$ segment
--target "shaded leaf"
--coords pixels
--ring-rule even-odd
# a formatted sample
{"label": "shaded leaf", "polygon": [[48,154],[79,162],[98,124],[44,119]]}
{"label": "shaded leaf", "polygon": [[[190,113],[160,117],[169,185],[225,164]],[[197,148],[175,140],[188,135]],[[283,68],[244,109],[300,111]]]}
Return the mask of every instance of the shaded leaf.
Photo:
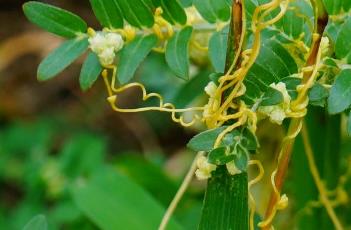
{"label": "shaded leaf", "polygon": [[174,24],[178,23],[182,25],[186,24],[187,18],[186,14],[183,8],[178,1],[179,0],[161,0],[161,5],[163,12],[162,16],[168,21],[172,24]]}
{"label": "shaded leaf", "polygon": [[120,60],[118,64],[118,78],[121,84],[124,84],[130,81],[134,75],[137,68],[140,64],[150,52],[157,42],[157,37],[154,35],[150,35],[146,36],[140,36],[136,38],[122,49],[120,56]]}
{"label": "shaded leaf", "polygon": [[233,160],[234,160],[235,156],[232,154],[228,155],[226,152],[227,148],[225,147],[218,147],[220,148],[213,149],[208,155],[208,162],[217,165],[223,165]]}
{"label": "shaded leaf", "polygon": [[348,63],[351,63],[351,36],[350,38],[351,30],[351,17],[348,17],[344,24],[342,26],[339,32],[336,40],[335,49],[336,56],[340,59],[344,59],[343,58],[347,59]]}
{"label": "shaded leaf", "polygon": [[326,100],[329,95],[329,93],[327,89],[320,84],[318,83],[316,83],[310,90],[308,94],[309,99],[309,103],[312,105],[324,107],[326,103]]}
{"label": "shaded leaf", "polygon": [[102,70],[102,67],[96,54],[91,52],[83,64],[81,71],[79,80],[81,89],[84,91],[92,87],[92,86],[95,82],[100,74]]}
{"label": "shaded leaf", "polygon": [[267,91],[264,94],[262,98],[262,100],[260,104],[262,106],[267,106],[276,105],[282,103],[284,99],[282,93],[279,91],[271,87],[268,87]]}
{"label": "shaded leaf", "polygon": [[225,21],[229,20],[230,16],[230,8],[226,0],[194,0],[193,3],[196,8],[205,20],[206,20],[211,23],[215,23],[217,21]]}
{"label": "shaded leaf", "polygon": [[175,34],[168,42],[166,49],[166,54],[165,52],[166,60],[167,62],[172,71],[179,77],[183,79],[189,79],[189,43],[193,28],[188,26]]}
{"label": "shaded leaf", "polygon": [[72,13],[67,11],[51,5],[33,1],[29,1],[23,5],[23,10],[27,18],[33,23],[37,25],[43,29],[47,31],[63,37],[72,38],[86,32],[87,28],[87,24],[78,16]]}
{"label": "shaded leaf", "polygon": [[43,60],[39,66],[38,71],[38,80],[43,81],[48,80],[54,77],[62,71],[72,63],[86,51],[88,47],[88,38],[82,39],[74,39],[66,41],[51,53]]}
{"label": "shaded leaf", "polygon": [[43,215],[38,215],[34,217],[24,226],[23,230],[47,230],[47,224],[46,217]]}
{"label": "shaded leaf", "polygon": [[116,0],[90,0],[91,5],[94,12],[94,13],[101,24],[102,26],[110,28],[122,28],[123,26],[123,15],[118,5]]}
{"label": "shaded leaf", "polygon": [[328,110],[330,114],[336,114],[342,112],[348,108],[351,104],[351,69],[346,69],[341,71],[341,72],[337,77],[335,82],[332,87],[330,92],[330,96],[328,99]]}
{"label": "shaded leaf", "polygon": [[[97,226],[103,230],[111,230],[120,229],[121,226],[126,227],[131,230],[157,229],[164,212],[163,208],[147,193],[140,187],[125,177],[110,168],[102,168],[96,172],[96,173],[92,179],[86,182],[80,182],[72,188],[73,197],[80,210],[88,216]],[[169,224],[169,229],[181,229],[178,224],[171,220]]]}
{"label": "shaded leaf", "polygon": [[227,34],[226,34],[222,31],[218,32],[214,32],[209,42],[209,55],[212,65],[213,65],[216,72],[224,72],[226,58],[227,44]]}

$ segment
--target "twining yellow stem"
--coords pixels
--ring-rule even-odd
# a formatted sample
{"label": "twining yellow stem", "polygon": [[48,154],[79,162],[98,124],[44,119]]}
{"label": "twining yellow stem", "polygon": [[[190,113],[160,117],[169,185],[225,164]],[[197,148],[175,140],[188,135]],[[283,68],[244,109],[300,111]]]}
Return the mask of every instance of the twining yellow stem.
{"label": "twining yellow stem", "polygon": [[169,221],[179,202],[183,196],[191,181],[195,172],[197,167],[196,164],[198,158],[204,154],[201,152],[199,152],[194,159],[189,170],[186,175],[185,178],[182,183],[175,196],[166,211],[159,227],[159,230],[165,230],[167,225]]}
{"label": "twining yellow stem", "polygon": [[313,150],[310,143],[308,131],[306,125],[303,125],[301,133],[302,135],[304,146],[305,151],[308,161],[309,168],[320,195],[320,199],[333,223],[336,230],[343,230],[341,223],[338,218],[328,197],[328,192],[325,187],[325,186],[322,181],[315,163],[314,155]]}

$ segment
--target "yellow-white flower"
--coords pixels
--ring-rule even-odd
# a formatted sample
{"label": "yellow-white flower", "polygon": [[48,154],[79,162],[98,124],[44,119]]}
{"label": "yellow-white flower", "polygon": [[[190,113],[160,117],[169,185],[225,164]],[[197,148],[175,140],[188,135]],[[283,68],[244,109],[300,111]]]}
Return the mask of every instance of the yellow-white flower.
{"label": "yellow-white flower", "polygon": [[207,158],[204,156],[199,156],[196,163],[198,168],[195,172],[196,175],[199,180],[205,180],[211,177],[211,173],[216,170],[217,166],[208,162]]}
{"label": "yellow-white flower", "polygon": [[269,106],[263,106],[259,107],[258,111],[263,114],[269,117],[271,122],[281,125],[283,121],[287,116],[287,113],[291,112],[290,111],[290,106],[291,98],[287,91],[285,83],[281,82],[277,83],[278,84],[273,83],[269,86],[277,90],[282,93],[283,97],[283,102],[277,105]]}
{"label": "yellow-white flower", "polygon": [[95,53],[96,53],[99,58],[100,61],[103,66],[107,66],[113,64],[116,55],[114,54],[123,48],[124,43],[123,39],[121,35],[117,33],[111,33],[99,32],[89,39],[90,49]]}
{"label": "yellow-white flower", "polygon": [[232,161],[226,164],[227,171],[228,169],[229,174],[234,175],[242,173],[242,171],[237,168],[234,162],[235,161]]}
{"label": "yellow-white flower", "polygon": [[219,101],[216,97],[216,95],[217,85],[213,82],[212,81],[208,83],[208,84],[204,89],[207,95],[210,97],[207,105],[204,106],[203,116],[204,118],[208,118],[212,113],[218,109],[219,105]]}

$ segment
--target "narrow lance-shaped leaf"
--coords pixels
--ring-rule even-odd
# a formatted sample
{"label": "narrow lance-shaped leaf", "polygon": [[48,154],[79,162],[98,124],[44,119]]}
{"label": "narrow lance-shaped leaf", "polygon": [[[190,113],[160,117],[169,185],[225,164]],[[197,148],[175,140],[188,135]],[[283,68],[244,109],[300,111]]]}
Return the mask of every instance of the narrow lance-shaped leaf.
{"label": "narrow lance-shaped leaf", "polygon": [[137,68],[140,64],[150,52],[157,42],[157,37],[154,35],[149,35],[147,36],[140,36],[136,38],[130,43],[124,47],[122,51],[121,50],[120,60],[118,64],[118,78],[121,84],[125,84],[131,80]]}
{"label": "narrow lance-shaped leaf", "polygon": [[193,4],[199,12],[204,19],[211,23],[215,23],[217,21],[225,21],[229,20],[230,16],[230,8],[226,1],[227,0],[194,0]]}
{"label": "narrow lance-shaped leaf", "polygon": [[69,40],[65,42],[51,53],[43,60],[39,66],[38,71],[38,80],[43,81],[48,80],[54,77],[62,71],[72,63],[86,51],[88,47],[88,38],[82,39],[75,39]]}
{"label": "narrow lance-shaped leaf", "polygon": [[152,27],[154,23],[154,17],[152,12],[145,0],[115,0],[118,4],[124,15],[124,17],[132,26],[139,27],[145,26],[146,27]]}
{"label": "narrow lance-shaped leaf", "polygon": [[[80,210],[93,222],[102,230],[111,230],[120,229],[125,227],[129,230],[157,229],[164,211],[161,205],[157,202],[142,188],[124,176],[110,168],[101,168],[95,173],[90,181],[84,182],[76,185],[72,187],[73,194],[73,198]],[[171,220],[167,229],[176,230],[181,228],[175,221]]]}
{"label": "narrow lance-shaped leaf", "polygon": [[183,79],[189,79],[189,44],[192,33],[192,27],[185,27],[185,28],[175,34],[168,42],[166,49],[166,54],[165,52],[166,60],[167,62],[172,71],[179,77]]}
{"label": "narrow lance-shaped leaf", "polygon": [[223,33],[225,32],[223,31],[219,32],[215,32],[212,36],[209,42],[209,56],[213,66],[214,67],[216,72],[220,72],[220,73],[224,72],[225,62],[226,58],[227,42],[227,34]]}
{"label": "narrow lance-shaped leaf", "polygon": [[336,114],[342,112],[348,108],[351,104],[351,69],[345,69],[338,75],[335,82],[332,87],[330,92],[330,96],[328,99],[328,110],[330,114]]}
{"label": "narrow lance-shaped leaf", "polygon": [[23,230],[47,230],[47,223],[46,219],[44,215],[38,215],[34,217],[23,227]]}
{"label": "narrow lance-shaped leaf", "polygon": [[83,64],[79,79],[81,88],[84,91],[90,88],[94,84],[102,70],[102,67],[96,54],[91,52]]}
{"label": "narrow lance-shaped leaf", "polygon": [[102,26],[110,28],[122,28],[123,26],[123,15],[118,5],[116,0],[90,0],[91,5],[94,12],[94,13],[101,24]]}
{"label": "narrow lance-shaped leaf", "polygon": [[163,12],[162,16],[168,21],[173,24],[180,23],[178,24],[184,25],[186,22],[187,21],[187,17],[185,12],[183,8],[178,1],[179,0],[161,0],[161,5]]}
{"label": "narrow lance-shaped leaf", "polygon": [[31,1],[23,4],[23,9],[25,14],[30,21],[43,29],[47,31],[63,37],[72,38],[76,36],[86,32],[87,28],[87,24],[78,16],[72,13],[62,9],[46,4],[38,2]]}

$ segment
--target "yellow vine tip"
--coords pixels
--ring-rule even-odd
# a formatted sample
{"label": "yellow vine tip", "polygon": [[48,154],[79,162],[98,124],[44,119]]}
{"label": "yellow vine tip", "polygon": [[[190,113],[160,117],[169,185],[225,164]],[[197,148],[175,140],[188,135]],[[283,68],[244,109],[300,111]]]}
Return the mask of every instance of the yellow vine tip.
{"label": "yellow vine tip", "polygon": [[117,98],[117,96],[115,95],[108,97],[107,100],[109,103],[114,104],[116,102]]}

